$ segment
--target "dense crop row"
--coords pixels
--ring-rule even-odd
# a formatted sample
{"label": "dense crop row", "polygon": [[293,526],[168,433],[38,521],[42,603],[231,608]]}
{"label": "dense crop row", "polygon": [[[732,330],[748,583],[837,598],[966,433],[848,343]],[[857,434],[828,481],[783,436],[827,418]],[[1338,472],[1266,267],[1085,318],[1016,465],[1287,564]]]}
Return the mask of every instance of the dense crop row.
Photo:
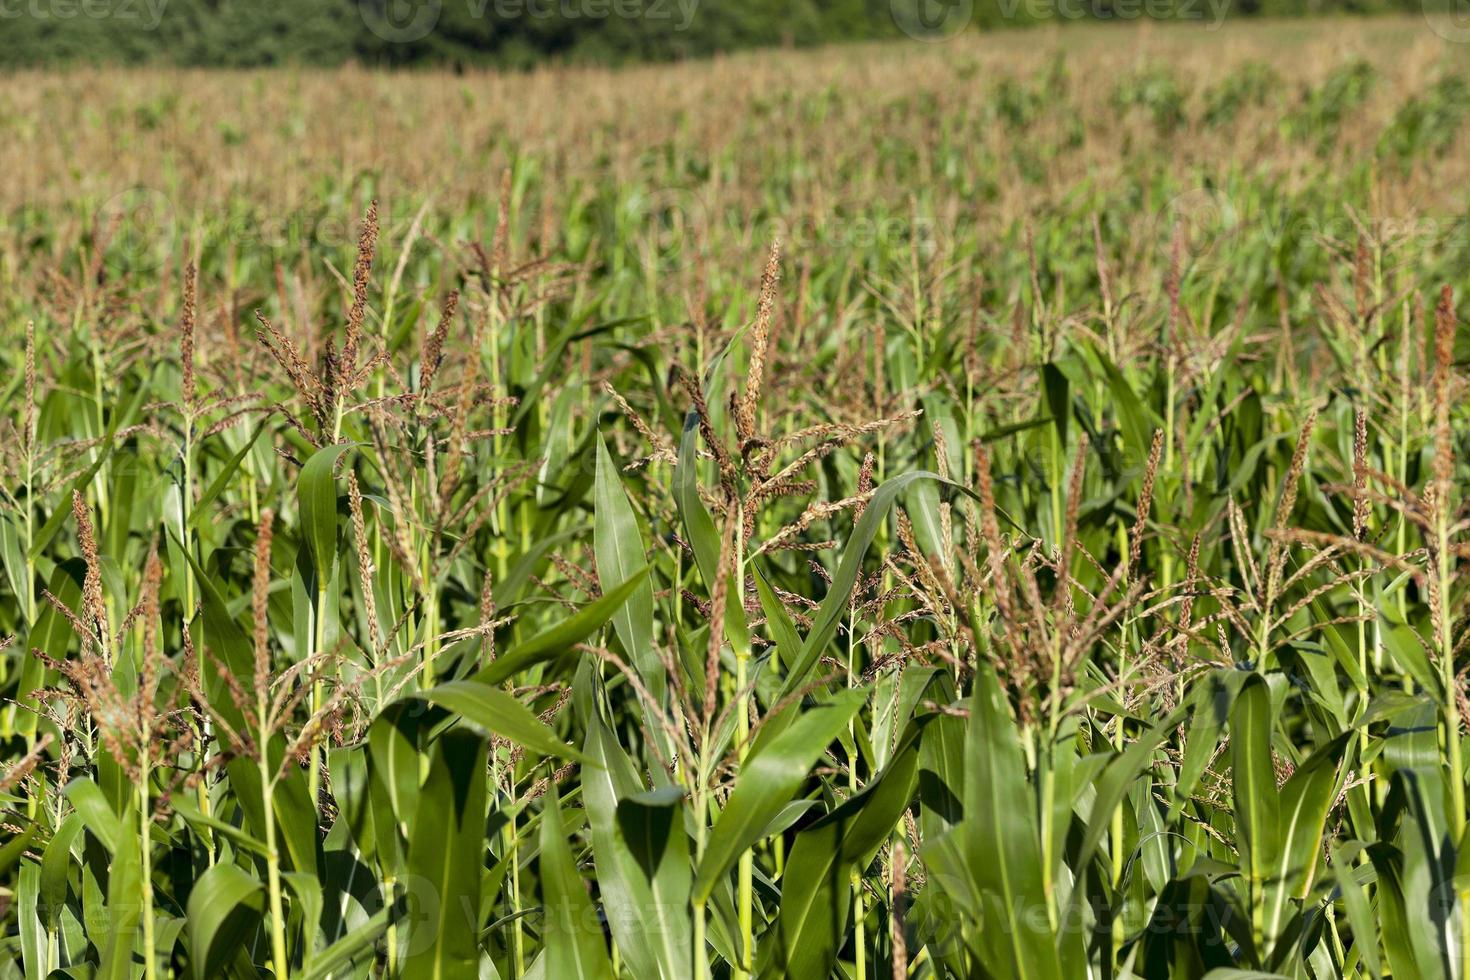
{"label": "dense crop row", "polygon": [[[154,172],[123,201],[162,201],[163,223],[143,222],[82,165],[16,205],[0,254],[5,376],[0,562],[4,976],[579,977],[1470,976],[1470,852],[1465,795],[1466,459],[1461,330],[1466,245],[1454,207],[1463,85],[1451,54],[1406,76],[1373,47],[1274,69],[1248,54],[1274,43],[1245,33],[1220,63],[1120,65],[1092,46],[1009,65],[987,48],[865,66],[842,55],[752,61],[791,89],[731,82],[727,126],[620,116],[626,92],[570,111],[567,126],[603,155],[580,158],[568,136],[453,144],[441,119],[442,150],[355,139],[414,119],[360,92],[310,147],[291,128],[310,98],[222,82],[161,106],[150,76],[100,76],[116,168]],[[475,106],[491,80],[407,79],[416,96]],[[213,149],[235,124],[268,178],[253,186]],[[85,133],[26,131],[11,143],[49,157]],[[667,79],[650,97],[671,109],[688,95]],[[380,173],[341,175],[361,153]]]}

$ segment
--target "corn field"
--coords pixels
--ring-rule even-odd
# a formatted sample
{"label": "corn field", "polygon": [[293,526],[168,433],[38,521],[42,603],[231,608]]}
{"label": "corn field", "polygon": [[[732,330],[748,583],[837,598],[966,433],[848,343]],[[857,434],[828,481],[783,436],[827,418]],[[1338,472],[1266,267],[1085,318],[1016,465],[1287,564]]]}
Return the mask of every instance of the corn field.
{"label": "corn field", "polygon": [[82,70],[14,75],[0,95],[0,567],[0,978],[905,978],[1326,977],[1470,978],[1470,843],[1466,764],[1470,446],[1466,442],[1470,52],[1410,19],[1222,28],[1079,28],[994,39],[750,54],[697,65],[496,75]]}

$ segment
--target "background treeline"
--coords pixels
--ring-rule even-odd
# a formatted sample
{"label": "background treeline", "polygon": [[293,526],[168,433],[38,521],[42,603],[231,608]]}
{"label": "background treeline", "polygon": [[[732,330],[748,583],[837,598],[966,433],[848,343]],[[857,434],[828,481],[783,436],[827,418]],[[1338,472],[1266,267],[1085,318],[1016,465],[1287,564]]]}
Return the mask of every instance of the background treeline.
{"label": "background treeline", "polygon": [[[0,0],[0,68],[66,63],[125,64],[151,63],[240,67],[288,63],[331,66],[354,61],[372,64],[524,67],[547,60],[583,63],[611,63],[696,57],[748,47],[780,45],[792,46],[902,36],[898,23],[967,23],[971,31],[1032,24],[1063,11],[1065,19],[1105,17],[1121,20],[1156,17],[1172,4],[1183,19],[1214,22],[1222,10],[1230,16],[1294,16],[1339,12],[1369,13],[1421,7],[1415,0],[1115,0],[839,0],[312,0]],[[426,33],[415,25],[434,24]]]}

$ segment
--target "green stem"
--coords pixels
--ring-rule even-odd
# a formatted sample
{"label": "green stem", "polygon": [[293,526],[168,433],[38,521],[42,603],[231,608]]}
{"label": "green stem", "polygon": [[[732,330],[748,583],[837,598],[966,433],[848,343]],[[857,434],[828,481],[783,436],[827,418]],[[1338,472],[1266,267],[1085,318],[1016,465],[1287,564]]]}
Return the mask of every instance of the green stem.
{"label": "green stem", "polygon": [[[1437,572],[1440,601],[1439,636],[1441,676],[1444,702],[1442,707],[1451,799],[1450,827],[1452,840],[1464,847],[1466,823],[1466,800],[1459,711],[1456,695],[1453,636],[1450,608],[1450,589],[1453,583],[1449,518],[1445,489],[1441,486],[1435,502],[1435,528],[1437,540]],[[1457,900],[1460,925],[1460,978],[1470,977],[1470,886],[1457,879]]]}
{"label": "green stem", "polygon": [[[192,528],[193,512],[193,479],[194,416],[192,406],[186,406],[185,410],[182,455],[183,482],[180,505],[181,520],[180,537],[184,551],[189,558],[202,558],[202,554],[196,555]],[[212,720],[206,712],[199,730],[201,744],[195,758],[200,773],[195,793],[200,812],[208,816],[211,811],[208,774],[204,764],[212,736]],[[185,626],[193,616],[196,602],[196,584],[192,561],[186,560],[184,564]],[[201,831],[209,865],[213,866],[216,860],[213,830],[207,826]],[[203,644],[203,620],[197,625],[200,632],[199,645]]]}
{"label": "green stem", "polygon": [[692,953],[694,960],[694,974],[695,980],[708,980],[709,976],[708,963],[704,953],[706,942],[706,907],[704,901],[695,901],[693,905],[693,932]]}
{"label": "green stem", "polygon": [[[395,976],[398,956],[398,933],[396,919],[390,915],[385,936],[385,977]],[[391,910],[396,898],[396,876],[386,876],[382,883],[385,906]]]}
{"label": "green stem", "polygon": [[140,895],[142,903],[142,917],[144,972],[146,980],[155,980],[157,959],[152,886],[151,828],[151,811],[148,785],[151,777],[146,749],[143,756],[137,794],[139,810],[139,845],[141,861],[141,876]]}
{"label": "green stem", "polygon": [[[850,877],[850,886],[853,892],[855,939],[856,977],[860,980],[864,980],[866,973],[866,959],[864,927],[864,900],[860,873],[854,871]],[[849,689],[856,687],[857,669],[857,658],[855,603],[849,603],[847,685]],[[858,788],[857,770],[859,763],[855,725],[851,719],[848,724],[848,738],[852,747],[848,767],[849,798],[856,795]]]}
{"label": "green stem", "polygon": [[[1121,907],[1121,888],[1125,862],[1124,848],[1125,832],[1122,806],[1117,806],[1110,815],[1110,848],[1111,880],[1117,905],[1113,912],[1110,931],[1114,964],[1118,959],[1125,939]],[[1124,612],[1119,651],[1118,678],[1126,678],[1130,635],[1133,629],[1131,612]],[[1125,717],[1121,712],[1114,717],[1112,739],[1115,751],[1121,754],[1124,748]],[[1126,530],[1120,525],[1118,532],[1120,561],[1129,562],[1130,546]],[[1129,585],[1126,572],[1118,587],[1125,593]]]}
{"label": "green stem", "polygon": [[[737,980],[748,977],[753,960],[753,850],[747,849],[741,853],[738,863],[738,918],[741,937],[740,955],[743,961],[735,965],[733,976]],[[743,766],[749,748],[750,726],[749,699],[747,692],[749,649],[745,643],[736,643],[736,682],[738,758]],[[739,602],[744,595],[744,568],[743,555],[744,533],[744,507],[738,507],[736,517],[736,534],[734,544],[734,601]]]}
{"label": "green stem", "polygon": [[1058,737],[1062,712],[1061,697],[1061,675],[1062,665],[1060,637],[1054,633],[1052,639],[1052,665],[1047,742],[1042,748],[1041,799],[1042,881],[1049,922],[1054,932],[1059,924],[1055,899],[1053,829],[1053,816],[1056,793],[1055,768],[1051,759]]}
{"label": "green stem", "polygon": [[[693,958],[693,980],[709,980],[710,973],[706,947],[706,902],[702,899],[695,899],[693,903],[693,930],[691,954]],[[696,786],[693,796],[696,866],[703,860],[707,837],[707,804],[703,784]]]}
{"label": "green stem", "polygon": [[[509,847],[511,897],[514,910],[518,912],[522,908],[521,901],[522,897],[519,864],[519,842],[515,826],[515,814],[511,811],[510,819],[506,825]],[[522,917],[518,915],[513,923],[513,948],[516,978],[524,977],[526,972],[525,957],[525,936]],[[509,786],[513,789],[514,777],[513,771],[510,775]],[[513,792],[508,795],[513,799]]]}
{"label": "green stem", "polygon": [[[313,627],[313,647],[309,655],[309,659],[321,653],[324,647],[325,623],[325,610],[327,598],[327,590],[324,582],[319,582]],[[313,808],[317,807],[325,762],[326,746],[313,746],[310,751],[309,791]],[[314,717],[322,708],[324,691],[322,682],[316,679],[313,683],[310,699],[311,712]]]}
{"label": "green stem", "polygon": [[272,970],[278,980],[289,977],[289,963],[286,943],[280,863],[273,806],[275,783],[274,775],[270,771],[263,748],[259,765],[263,794],[268,896],[270,919],[269,925],[272,951]]}
{"label": "green stem", "polygon": [[[1174,354],[1170,353],[1167,359],[1166,399],[1165,403],[1163,460],[1162,473],[1169,474],[1173,473],[1175,436],[1176,370]],[[1169,548],[1160,548],[1161,589],[1167,593],[1173,583],[1173,556]]]}

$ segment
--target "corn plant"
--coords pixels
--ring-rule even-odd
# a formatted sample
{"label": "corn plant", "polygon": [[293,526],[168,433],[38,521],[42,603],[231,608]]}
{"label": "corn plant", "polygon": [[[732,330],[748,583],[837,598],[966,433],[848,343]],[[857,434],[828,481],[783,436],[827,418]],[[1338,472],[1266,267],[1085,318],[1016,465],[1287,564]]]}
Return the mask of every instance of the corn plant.
{"label": "corn plant", "polygon": [[[1250,32],[1218,66],[1184,44],[1089,88],[1082,69],[1121,69],[1106,43],[1085,43],[1075,61],[1030,53],[992,80],[974,70],[985,41],[929,52],[750,55],[755,81],[722,63],[601,77],[600,85],[669,110],[637,121],[575,98],[546,135],[520,118],[501,136],[459,140],[445,120],[498,84],[533,99],[547,77],[584,92],[582,74],[403,78],[440,156],[352,157],[359,126],[413,127],[356,69],[268,97],[279,76],[201,80],[175,109],[179,126],[246,109],[270,186],[228,185],[164,164],[129,111],[107,115],[122,167],[166,174],[176,220],[143,233],[99,204],[81,172],[68,200],[26,200],[0,238],[0,314],[9,333],[0,491],[1,976],[382,978],[941,978],[1470,976],[1465,671],[1464,249],[1442,195],[1459,136],[1452,54],[1426,96],[1378,49],[1263,70],[1272,42]],[[175,77],[102,74],[100,98],[126,108]],[[730,131],[680,124],[692,76]],[[319,137],[344,153],[295,144],[290,120],[328,108]],[[82,130],[62,128],[21,146],[80,146]],[[251,231],[272,206],[289,216],[277,237]],[[1268,148],[1254,167],[1230,162],[1243,139]],[[1116,132],[1091,121],[1122,105]]]}

